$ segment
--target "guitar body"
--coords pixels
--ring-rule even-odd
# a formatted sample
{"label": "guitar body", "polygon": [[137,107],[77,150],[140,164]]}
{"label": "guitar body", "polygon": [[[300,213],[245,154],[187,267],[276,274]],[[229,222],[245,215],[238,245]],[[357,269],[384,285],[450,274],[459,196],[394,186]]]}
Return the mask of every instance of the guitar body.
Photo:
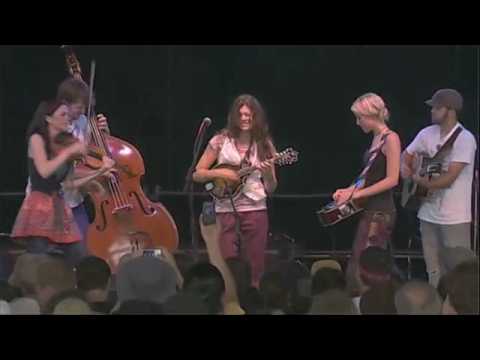
{"label": "guitar body", "polygon": [[[247,176],[242,176],[244,177],[240,177],[240,181],[232,181],[221,178],[217,178],[210,182],[205,185],[206,188],[210,193],[213,198],[217,200],[221,200],[228,199],[231,195],[234,199],[238,197],[245,183]],[[237,172],[241,171],[241,167],[232,165],[225,164],[221,164],[214,167],[213,169],[228,169]]]}
{"label": "guitar body", "polygon": [[[403,183],[401,199],[401,203],[402,207],[412,210],[418,210],[422,203],[429,194],[429,190],[426,188],[417,184],[411,179],[404,179]],[[442,171],[442,164],[441,160],[419,156],[418,159],[420,166],[417,167],[416,175],[423,177],[428,177],[430,178],[441,175]]]}
{"label": "guitar body", "polygon": [[357,200],[351,200],[343,204],[338,205],[334,202],[330,203],[317,212],[317,215],[322,226],[327,227],[332,226],[357,214],[363,211],[363,207],[365,203],[365,199],[361,199]]}
{"label": "guitar body", "polygon": [[[205,184],[205,190],[216,200],[223,200],[228,199],[231,197],[234,199],[239,196],[246,182],[249,175],[256,170],[256,167],[248,166],[243,167],[239,166],[224,164],[219,164],[212,168],[215,169],[228,169],[237,173],[239,177],[239,181],[232,181],[221,178],[217,178],[210,181]],[[277,165],[282,166],[294,164],[298,161],[298,152],[291,148],[289,148],[277,154],[271,159]]]}
{"label": "guitar body", "polygon": [[[441,145],[436,154],[431,158],[417,154],[417,161],[412,166],[416,169],[415,174],[421,177],[426,177],[430,178],[440,176],[443,172],[443,162],[451,150],[458,136],[462,131],[462,127],[458,127],[452,135],[450,135],[443,145]],[[403,185],[401,203],[402,207],[412,210],[418,210],[423,201],[429,194],[429,190],[416,184],[411,179],[403,180]]]}

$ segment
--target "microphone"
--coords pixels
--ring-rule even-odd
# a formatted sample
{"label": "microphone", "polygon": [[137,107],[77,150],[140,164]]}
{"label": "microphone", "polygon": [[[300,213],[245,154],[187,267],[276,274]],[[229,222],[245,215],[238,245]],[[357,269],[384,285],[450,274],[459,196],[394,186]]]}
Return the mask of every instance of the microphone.
{"label": "microphone", "polygon": [[212,122],[212,121],[209,117],[205,117],[202,121],[202,122],[198,130],[197,137],[198,138],[202,132],[206,129],[211,126]]}
{"label": "microphone", "polygon": [[202,122],[202,125],[206,127],[207,127],[211,126],[212,122],[212,121],[209,117],[205,117]]}
{"label": "microphone", "polygon": [[195,140],[193,151],[193,160],[191,165],[188,171],[184,188],[184,192],[188,192],[190,220],[190,228],[194,258],[198,260],[198,231],[196,225],[195,218],[194,203],[193,192],[194,188],[193,183],[193,175],[195,167],[197,163],[204,137],[206,133],[206,129],[211,126],[212,122],[211,118],[205,117],[202,121],[197,133]]}

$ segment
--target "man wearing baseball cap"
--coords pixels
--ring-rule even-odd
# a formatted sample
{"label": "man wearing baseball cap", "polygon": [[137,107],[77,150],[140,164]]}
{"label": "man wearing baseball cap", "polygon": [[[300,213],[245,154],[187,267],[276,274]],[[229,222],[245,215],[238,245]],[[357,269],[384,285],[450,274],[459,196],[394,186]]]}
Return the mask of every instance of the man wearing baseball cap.
{"label": "man wearing baseball cap", "polygon": [[[421,130],[413,141],[403,153],[401,170],[402,178],[406,179],[410,178],[419,185],[428,189],[428,196],[423,200],[418,213],[422,238],[423,249],[429,280],[432,285],[437,286],[439,279],[446,269],[440,254],[443,247],[458,247],[471,248],[470,237],[472,216],[471,209],[472,183],[473,179],[476,145],[475,137],[459,123],[458,119],[463,107],[463,99],[461,94],[453,89],[441,89],[436,92],[431,99],[425,103],[431,107],[432,125]],[[451,136],[458,134],[456,138],[452,136],[453,144],[447,151],[441,162],[442,171],[438,176],[428,177],[421,177],[415,174],[414,164],[416,155],[433,158]]]}

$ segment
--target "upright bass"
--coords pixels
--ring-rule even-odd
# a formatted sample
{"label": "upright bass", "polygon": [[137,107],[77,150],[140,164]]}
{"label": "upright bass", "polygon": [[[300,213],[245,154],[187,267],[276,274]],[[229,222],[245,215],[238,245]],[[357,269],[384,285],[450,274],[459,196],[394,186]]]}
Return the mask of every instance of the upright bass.
{"label": "upright bass", "polygon": [[[116,171],[114,175],[100,180],[106,191],[102,192],[89,192],[95,211],[94,219],[89,227],[87,235],[87,244],[90,252],[108,262],[114,273],[121,257],[135,249],[156,249],[163,246],[171,252],[178,247],[178,233],[176,225],[171,215],[162,204],[151,202],[145,195],[141,187],[141,179],[145,173],[144,161],[139,151],[132,145],[125,141],[105,133],[99,130],[93,111],[89,111],[88,115],[90,138],[89,147],[114,160]],[[63,46],[69,71],[73,77],[82,80],[82,75],[80,65],[71,47]],[[92,95],[93,75],[89,90]],[[93,104],[89,104],[90,110]]]}

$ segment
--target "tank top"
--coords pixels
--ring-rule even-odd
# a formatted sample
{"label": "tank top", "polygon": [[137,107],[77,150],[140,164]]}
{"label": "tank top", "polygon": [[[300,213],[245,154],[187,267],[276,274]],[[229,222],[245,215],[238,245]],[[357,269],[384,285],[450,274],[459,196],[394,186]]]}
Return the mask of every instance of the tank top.
{"label": "tank top", "polygon": [[[370,197],[367,200],[364,209],[368,211],[377,211],[390,212],[395,211],[395,205],[393,197],[394,188]],[[365,180],[365,188],[370,186],[382,180],[386,177],[387,169],[387,160],[385,154],[380,150],[377,156],[367,174]],[[370,149],[365,152],[363,160],[364,164],[366,165],[371,154]]]}
{"label": "tank top", "polygon": [[30,157],[28,157],[28,171],[30,179],[31,185],[31,190],[41,192],[47,194],[51,194],[57,192],[61,189],[61,183],[64,181],[70,170],[71,166],[70,164],[65,164],[59,167],[51,176],[46,179],[41,176],[37,170],[34,163],[33,159]]}

